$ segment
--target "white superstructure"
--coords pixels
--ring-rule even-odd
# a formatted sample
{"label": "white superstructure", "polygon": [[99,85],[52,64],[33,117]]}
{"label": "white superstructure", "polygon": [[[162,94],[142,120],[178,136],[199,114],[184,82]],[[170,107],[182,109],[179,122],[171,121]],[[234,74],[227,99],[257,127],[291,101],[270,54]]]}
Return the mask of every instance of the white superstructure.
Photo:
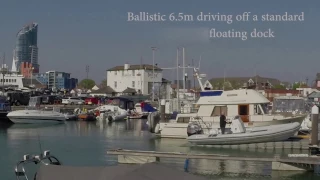
{"label": "white superstructure", "polygon": [[[124,66],[117,66],[107,70],[107,85],[113,89],[117,92],[121,92],[128,88],[132,88],[136,90],[137,92],[141,92],[143,94],[151,94],[152,92],[152,85],[154,81],[154,89],[159,89],[156,87],[161,86],[162,78],[163,78],[162,71],[159,67],[150,65],[143,64],[141,65],[134,65],[124,64]],[[154,68],[154,72],[153,74],[153,70]]]}
{"label": "white superstructure", "polygon": [[0,86],[4,85],[5,86],[10,86],[14,87],[23,88],[23,75],[19,75],[17,72],[9,71],[8,66],[6,64],[2,64],[1,66],[0,81]]}

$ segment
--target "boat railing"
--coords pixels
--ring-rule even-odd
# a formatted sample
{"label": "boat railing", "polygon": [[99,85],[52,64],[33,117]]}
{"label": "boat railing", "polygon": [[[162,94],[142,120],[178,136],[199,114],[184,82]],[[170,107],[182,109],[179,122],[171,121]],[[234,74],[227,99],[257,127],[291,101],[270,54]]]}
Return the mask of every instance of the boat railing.
{"label": "boat railing", "polygon": [[[282,118],[278,116],[281,116],[285,118],[290,117],[303,116],[306,114],[299,114],[288,116],[279,115],[273,114],[266,114],[262,115],[256,114],[258,115],[241,115],[242,119],[243,119],[244,123],[249,123],[254,119],[255,122],[270,121],[272,120]],[[201,121],[206,123],[207,124],[212,125],[212,123],[216,123],[220,122],[220,115],[216,115],[218,116],[189,116],[191,117],[191,121],[195,120],[199,120],[200,117],[201,119]],[[234,119],[235,115],[233,116],[226,116],[227,121]],[[180,116],[182,117],[177,117],[177,122],[180,123],[183,121],[179,121],[179,118],[183,119],[187,117],[184,116]]]}
{"label": "boat railing", "polygon": [[[16,179],[19,180],[22,178],[29,179],[26,172],[25,166],[28,164],[34,163],[35,164],[40,164],[40,163],[44,165],[62,165],[62,164],[55,156],[51,155],[50,156],[50,151],[44,151],[42,154],[38,155],[30,155],[28,154],[23,156],[23,160],[19,161],[16,165],[15,167],[15,171]],[[37,175],[36,173],[34,179],[36,179],[36,175]],[[47,163],[45,162],[48,161]]]}

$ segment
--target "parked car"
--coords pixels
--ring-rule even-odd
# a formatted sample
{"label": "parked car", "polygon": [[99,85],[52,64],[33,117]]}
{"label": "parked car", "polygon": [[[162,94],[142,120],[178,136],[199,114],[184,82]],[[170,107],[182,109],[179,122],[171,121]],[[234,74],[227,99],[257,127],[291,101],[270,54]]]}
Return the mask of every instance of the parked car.
{"label": "parked car", "polygon": [[79,98],[75,97],[70,97],[62,99],[62,104],[68,104],[72,105],[77,104],[84,104],[85,102],[85,101]]}
{"label": "parked car", "polygon": [[57,97],[59,96],[53,95],[49,95],[47,96],[43,96],[42,99],[42,104],[56,104],[54,103],[58,100],[62,101]]}
{"label": "parked car", "polygon": [[85,104],[88,105],[95,105],[99,103],[99,99],[95,97],[90,97],[85,99]]}

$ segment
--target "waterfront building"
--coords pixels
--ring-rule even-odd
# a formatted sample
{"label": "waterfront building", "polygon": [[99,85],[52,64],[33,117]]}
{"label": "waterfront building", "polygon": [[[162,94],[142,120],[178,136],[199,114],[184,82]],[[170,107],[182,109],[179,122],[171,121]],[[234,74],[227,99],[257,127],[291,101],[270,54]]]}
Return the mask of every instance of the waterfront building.
{"label": "waterfront building", "polygon": [[6,64],[2,64],[1,66],[0,81],[0,85],[1,89],[3,87],[8,88],[6,87],[15,88],[19,88],[19,89],[31,87],[36,88],[42,88],[44,87],[43,84],[36,79],[32,77],[24,77],[23,75],[19,74],[16,72],[9,71],[9,69],[7,65]]}
{"label": "waterfront building", "polygon": [[[157,93],[163,83],[163,78],[162,69],[156,66],[148,65],[149,64],[133,65],[125,64],[122,66],[118,66],[111,68],[107,70],[107,85],[118,93],[123,92],[129,88],[136,90],[137,94],[152,94],[152,89]],[[155,87],[153,88],[153,81]],[[154,74],[153,72],[154,69]]]}
{"label": "waterfront building", "polygon": [[[36,23],[31,23],[27,25],[26,25],[20,30],[19,31],[16,36],[16,44],[13,53],[13,55],[12,72],[16,72],[21,70],[21,64],[24,62],[30,63],[32,66],[32,73],[39,73],[38,53],[37,38],[38,28],[38,24]],[[25,72],[21,72],[23,76]]]}
{"label": "waterfront building", "polygon": [[48,72],[36,74],[35,76],[37,80],[38,80],[43,84],[47,85],[47,88],[52,89],[52,88],[61,89],[75,89],[78,83],[78,79],[74,78],[71,78],[71,74],[70,73],[54,71],[48,71]]}

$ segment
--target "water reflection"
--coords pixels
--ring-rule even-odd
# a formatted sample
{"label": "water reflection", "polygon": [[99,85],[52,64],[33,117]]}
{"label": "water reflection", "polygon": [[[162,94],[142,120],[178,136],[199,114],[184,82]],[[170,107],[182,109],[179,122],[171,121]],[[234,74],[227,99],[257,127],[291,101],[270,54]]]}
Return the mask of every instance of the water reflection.
{"label": "water reflection", "polygon": [[[302,153],[306,153],[299,150],[292,150],[272,149],[268,150],[251,148],[251,149],[242,148],[235,149],[203,147],[190,146],[185,139],[162,139],[156,138],[148,132],[148,127],[145,120],[139,120],[135,119],[122,122],[106,123],[108,122],[88,122],[82,121],[56,125],[47,126],[39,125],[14,125],[0,128],[0,153],[6,155],[0,157],[2,163],[0,165],[0,175],[5,174],[3,179],[10,179],[13,175],[12,168],[19,159],[25,154],[38,154],[42,151],[48,149],[61,160],[65,165],[88,166],[94,166],[115,164],[117,160],[115,156],[106,155],[106,150],[118,148],[140,150],[150,150],[176,152],[197,153],[224,154],[233,156],[271,157],[275,154]],[[273,178],[277,179],[293,177],[304,179],[311,179],[315,177],[312,173],[290,172],[281,172],[271,171],[271,164],[269,163],[234,161],[216,161],[203,159],[201,160],[190,160],[190,171],[195,173],[208,174],[212,176],[216,179],[268,179]],[[162,158],[161,162],[174,168],[183,169],[185,159]]]}

